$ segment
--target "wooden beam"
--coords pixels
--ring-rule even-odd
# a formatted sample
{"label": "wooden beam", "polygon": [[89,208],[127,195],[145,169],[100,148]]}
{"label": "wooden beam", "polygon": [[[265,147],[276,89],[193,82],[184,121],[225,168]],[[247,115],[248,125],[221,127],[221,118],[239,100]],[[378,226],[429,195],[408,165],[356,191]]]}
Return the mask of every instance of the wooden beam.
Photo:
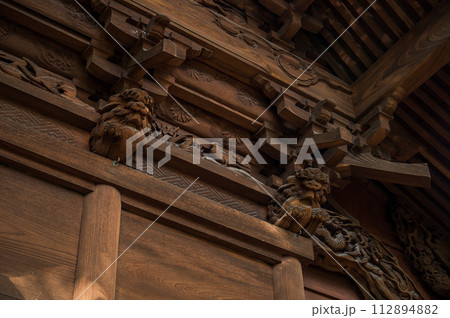
{"label": "wooden beam", "polygon": [[116,273],[117,264],[116,259],[118,254],[121,211],[121,196],[118,190],[111,186],[107,185],[97,185],[92,193],[88,194],[85,198],[81,226],[76,275],[74,286],[73,299],[94,300],[100,299],[105,300],[113,300],[115,297]]}
{"label": "wooden beam", "polygon": [[348,177],[352,176],[375,180],[383,182],[394,183],[412,186],[429,188],[431,185],[431,179],[429,170],[427,164],[415,164],[392,162],[380,159],[375,157],[369,153],[363,153],[356,155],[349,153],[334,169],[340,173],[342,177]]}
{"label": "wooden beam", "polygon": [[90,131],[96,124],[100,116],[94,109],[87,105],[83,107],[66,98],[59,96],[11,76],[0,72],[0,88],[3,96],[7,96],[42,113],[46,114],[86,131]]}
{"label": "wooden beam", "polygon": [[[123,165],[116,167],[112,166],[110,160],[85,150],[74,147],[38,132],[33,131],[20,125],[13,132],[0,117],[0,147],[29,158],[48,167],[55,167],[60,172],[83,177],[85,181],[111,185],[122,193],[122,201],[127,200],[126,209],[130,212],[133,207],[146,217],[153,219],[159,215],[151,207],[157,206],[165,208],[184,191],[180,187],[155,178],[147,174]],[[255,218],[191,192],[187,191],[183,196],[183,200],[176,201],[170,210],[162,216],[159,222],[171,222],[171,226],[177,225],[180,229],[200,235],[210,240],[214,235],[214,242],[219,245],[236,250],[241,253],[248,253],[253,257],[273,264],[278,263],[282,255],[290,255],[301,259],[310,260],[314,259],[312,240],[302,237],[295,238],[292,233],[272,225],[265,221]],[[206,224],[210,230],[195,230],[187,223]],[[266,251],[263,255],[256,252],[257,248]],[[0,161],[4,160],[0,152]],[[269,258],[267,254],[274,255]],[[268,191],[274,190],[268,187]]]}
{"label": "wooden beam", "polygon": [[142,79],[146,74],[145,70],[142,67],[149,71],[153,67],[174,61],[179,65],[186,59],[185,52],[178,52],[177,46],[172,40],[164,39],[155,46],[151,47],[148,40],[144,39],[141,39],[136,46],[134,57],[138,64],[134,60],[130,60],[127,68],[129,71],[128,76],[134,80],[138,81]]}
{"label": "wooden beam", "polygon": [[298,10],[303,12],[303,11],[307,10],[310,5],[315,1],[313,0],[294,0],[293,3],[294,7]]}
{"label": "wooden beam", "polygon": [[[246,37],[237,36],[233,31],[236,26],[219,17],[214,16],[211,12],[206,9],[199,8],[195,1],[182,6],[168,6],[166,0],[143,0],[138,3],[132,2],[127,2],[127,8],[142,13],[144,5],[146,13],[155,12],[165,15],[171,19],[169,29],[174,33],[178,33],[195,42],[214,53],[207,59],[201,61],[206,64],[246,83],[250,82],[256,75],[260,74],[275,82],[282,87],[287,87],[299,75],[306,65],[311,64],[306,61],[282,51],[271,49],[271,45],[246,29],[238,28],[240,32],[246,33]],[[319,81],[303,84],[297,83],[288,90],[317,102],[325,97],[336,100],[336,112],[347,117],[353,117],[353,107],[350,96],[350,87],[343,81],[314,65],[308,73],[317,73]],[[256,45],[249,45],[247,35],[256,41]],[[306,79],[306,73],[301,77]],[[268,56],[267,52],[272,52]]]}
{"label": "wooden beam", "polygon": [[292,124],[298,128],[301,128],[307,123],[310,116],[309,112],[305,111],[297,106],[296,107],[297,101],[292,97],[285,94],[280,97],[276,103],[277,110],[277,114],[282,118]]}
{"label": "wooden beam", "polygon": [[194,104],[199,107],[218,116],[225,117],[230,121],[252,132],[256,132],[262,127],[262,123],[258,122],[253,123],[253,118],[244,114],[239,111],[221,103],[214,99],[204,95],[188,87],[177,82],[170,89],[170,93],[186,102]]}
{"label": "wooden beam", "polygon": [[317,134],[312,137],[316,144],[319,149],[333,148],[335,147],[344,146],[353,143],[353,137],[349,130],[343,127],[338,127],[326,133]]}
{"label": "wooden beam", "polygon": [[348,153],[347,148],[347,146],[339,146],[337,147],[331,148],[324,152],[323,157],[328,167],[333,167],[337,165],[347,154]]}
{"label": "wooden beam", "polygon": [[390,94],[396,87],[400,86],[405,89],[405,97],[411,93],[441,68],[450,61],[449,51],[450,47],[450,2],[445,1],[431,12],[403,37],[360,77],[353,85],[353,99],[356,117],[360,116],[381,99]]}
{"label": "wooden beam", "polygon": [[293,257],[284,257],[281,263],[274,266],[273,269],[273,273],[274,295],[276,300],[304,300],[305,298],[303,278],[301,263],[297,259]]}

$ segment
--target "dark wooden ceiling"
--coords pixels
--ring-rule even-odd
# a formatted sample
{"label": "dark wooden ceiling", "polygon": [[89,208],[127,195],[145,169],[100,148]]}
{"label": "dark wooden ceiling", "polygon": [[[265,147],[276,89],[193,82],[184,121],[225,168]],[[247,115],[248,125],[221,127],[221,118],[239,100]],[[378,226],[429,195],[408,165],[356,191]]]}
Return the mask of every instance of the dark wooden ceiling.
{"label": "dark wooden ceiling", "polygon": [[[320,59],[319,63],[337,76],[350,84],[354,81],[363,73],[391,47],[401,38],[422,18],[442,1],[436,0],[378,0],[361,17]],[[323,21],[323,28],[316,34],[301,29],[295,38],[296,46],[295,53],[310,60],[314,59],[322,52],[372,3],[372,0],[315,0],[306,13]]]}
{"label": "dark wooden ceiling", "polygon": [[447,65],[428,80],[399,104],[395,113],[395,126],[389,138],[383,145],[387,147],[389,143],[398,151],[393,153],[393,160],[405,161],[413,163],[426,162],[429,166],[431,177],[431,188],[417,188],[405,186],[384,184],[382,189],[408,201],[413,208],[426,212],[426,214],[450,228],[450,145],[450,133],[448,127],[450,127],[450,65]]}
{"label": "dark wooden ceiling", "polygon": [[[374,186],[383,192],[383,197],[393,197],[405,199],[411,207],[422,212],[439,221],[450,230],[450,131],[450,64],[447,64],[406,97],[399,104],[394,114],[394,120],[391,124],[391,135],[379,146],[390,153],[392,161],[419,163],[428,163],[431,176],[431,188],[418,188],[393,184],[374,182]],[[353,83],[421,20],[444,0],[379,0],[346,32],[317,62],[329,71],[349,84]],[[296,48],[293,53],[312,61],[326,49],[372,2],[371,0],[315,0],[306,13],[323,21],[323,28],[316,34],[302,28],[294,38]]]}

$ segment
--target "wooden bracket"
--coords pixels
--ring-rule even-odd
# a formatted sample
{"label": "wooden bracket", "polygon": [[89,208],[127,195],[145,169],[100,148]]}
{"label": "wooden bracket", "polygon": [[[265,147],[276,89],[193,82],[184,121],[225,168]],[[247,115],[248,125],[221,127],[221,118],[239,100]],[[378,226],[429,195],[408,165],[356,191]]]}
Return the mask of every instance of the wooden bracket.
{"label": "wooden bracket", "polygon": [[348,177],[352,176],[387,182],[419,187],[425,187],[429,188],[431,184],[431,179],[429,170],[427,164],[416,164],[392,162],[380,159],[375,157],[369,153],[362,153],[355,155],[349,152],[347,155],[334,169],[340,173],[342,177]]}
{"label": "wooden bracket", "polygon": [[303,20],[305,17],[307,21],[305,25],[307,30],[313,32],[318,32],[323,26],[320,21],[304,13],[314,0],[297,0],[292,3],[282,0],[259,0],[260,4],[273,13],[278,16],[278,21],[282,26],[276,31],[269,32],[268,37],[269,40],[289,50],[293,50],[294,46],[291,40],[303,26]]}
{"label": "wooden bracket", "polygon": [[280,156],[281,149],[279,145],[270,143],[269,141],[271,138],[275,138],[282,137],[282,135],[279,128],[275,127],[268,122],[264,121],[261,128],[254,134],[254,138],[265,138],[266,140],[262,146],[260,147],[260,151],[266,154],[270,157],[278,161]]}
{"label": "wooden bracket", "polygon": [[110,56],[109,52],[106,52],[102,49],[97,47],[95,42],[91,41],[91,44],[88,49],[84,52],[83,56],[86,60],[86,70],[95,77],[109,84],[113,85],[121,78],[123,71],[120,66],[109,61],[106,59]]}
{"label": "wooden bracket", "polygon": [[303,126],[307,124],[310,116],[310,113],[302,109],[296,105],[297,101],[296,99],[292,97],[287,94],[285,94],[279,98],[276,103],[277,110],[277,114],[282,118],[288,122],[292,124],[298,128],[302,128]]}
{"label": "wooden bracket", "polygon": [[323,125],[326,125],[330,120],[332,116],[332,113],[336,106],[336,102],[333,100],[326,99],[317,103],[313,108],[310,120],[315,121]]}
{"label": "wooden bracket", "polygon": [[365,139],[368,145],[373,147],[376,146],[384,140],[389,134],[390,130],[390,126],[389,122],[393,119],[393,114],[396,108],[398,103],[402,98],[405,92],[403,88],[397,87],[389,96],[382,100],[378,106],[372,109],[360,122],[361,126],[365,126],[369,125],[369,128],[361,135]]}
{"label": "wooden bracket", "polygon": [[319,149],[333,148],[336,147],[350,145],[353,141],[353,136],[350,131],[343,127],[338,127],[334,129],[320,134],[316,134],[312,137],[316,144]]}
{"label": "wooden bracket", "polygon": [[127,22],[130,17],[124,13],[117,10],[112,7],[108,7],[99,19],[104,22],[105,28],[118,42],[126,48],[131,48],[136,42],[136,41],[144,31]]}
{"label": "wooden bracket", "polygon": [[137,81],[143,78],[146,74],[146,72],[143,68],[149,70],[157,65],[166,64],[171,64],[174,66],[178,66],[183,63],[186,57],[186,52],[178,49],[178,47],[172,40],[164,39],[155,46],[151,47],[148,40],[141,38],[133,50],[136,61],[130,60],[127,67],[128,72],[127,76]]}

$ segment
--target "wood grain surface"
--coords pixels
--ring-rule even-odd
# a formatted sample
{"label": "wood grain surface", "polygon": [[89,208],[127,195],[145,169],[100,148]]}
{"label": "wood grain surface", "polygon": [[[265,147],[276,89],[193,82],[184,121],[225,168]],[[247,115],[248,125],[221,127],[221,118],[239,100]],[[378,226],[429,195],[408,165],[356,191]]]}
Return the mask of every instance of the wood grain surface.
{"label": "wood grain surface", "polygon": [[300,262],[296,258],[290,257],[284,257],[281,263],[274,266],[273,271],[274,295],[276,300],[301,300],[305,299],[305,295],[303,279],[302,267]]}
{"label": "wood grain surface", "polygon": [[357,117],[365,112],[369,107],[399,86],[405,89],[404,97],[408,95],[450,61],[450,41],[449,37],[450,27],[450,2],[444,1],[418,23],[375,63],[353,84],[353,99],[355,106],[355,113]]}
{"label": "wood grain surface", "polygon": [[[198,238],[170,228],[157,222],[119,259],[118,264],[116,299],[273,299],[272,274],[271,266],[255,260],[247,258]],[[123,211],[120,240],[120,252],[132,243],[141,232],[149,225],[152,221]]]}
{"label": "wood grain surface", "polygon": [[30,176],[0,164],[0,231],[0,294],[19,299],[71,299],[75,271],[83,196],[74,192]]}
{"label": "wood grain surface", "polygon": [[79,245],[76,275],[73,297],[75,299],[114,299],[115,289],[117,263],[115,263],[117,256],[119,237],[121,210],[121,200],[120,193],[113,187],[106,185],[97,185],[92,193],[88,194],[85,198],[84,202]]}

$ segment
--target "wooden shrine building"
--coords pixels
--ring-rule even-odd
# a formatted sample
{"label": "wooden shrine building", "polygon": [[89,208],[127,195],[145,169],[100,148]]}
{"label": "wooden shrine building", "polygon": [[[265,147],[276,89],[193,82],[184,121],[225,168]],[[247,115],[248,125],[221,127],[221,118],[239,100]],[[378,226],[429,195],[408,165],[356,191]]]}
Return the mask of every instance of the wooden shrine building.
{"label": "wooden shrine building", "polygon": [[450,1],[439,0],[179,0],[0,0],[0,299],[450,299],[450,164],[450,66]]}

